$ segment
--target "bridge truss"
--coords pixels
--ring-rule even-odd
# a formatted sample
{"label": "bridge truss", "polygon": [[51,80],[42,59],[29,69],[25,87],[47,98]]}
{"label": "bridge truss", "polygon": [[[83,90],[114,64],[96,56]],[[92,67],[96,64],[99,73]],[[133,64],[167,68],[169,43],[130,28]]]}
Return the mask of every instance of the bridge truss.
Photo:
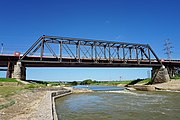
{"label": "bridge truss", "polygon": [[26,64],[30,66],[32,65],[36,66],[37,63],[42,66],[47,66],[48,64],[51,66],[64,66],[69,66],[67,65],[76,66],[86,66],[99,67],[99,66],[103,67],[110,66],[114,67],[119,66],[123,66],[127,67],[136,66],[148,67],[155,66],[161,66],[161,62],[155,53],[152,49],[148,44],[140,44],[121,42],[117,42],[98,40],[94,40],[78,38],[61,37],[53,36],[41,36],[24,54],[20,59],[21,62]]}

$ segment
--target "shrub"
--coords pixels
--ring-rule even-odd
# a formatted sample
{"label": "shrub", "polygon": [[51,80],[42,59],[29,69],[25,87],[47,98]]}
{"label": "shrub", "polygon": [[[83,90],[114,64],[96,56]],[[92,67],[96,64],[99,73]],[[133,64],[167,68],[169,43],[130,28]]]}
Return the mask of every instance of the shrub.
{"label": "shrub", "polygon": [[79,84],[82,85],[88,85],[94,82],[90,79],[88,79],[83,81]]}

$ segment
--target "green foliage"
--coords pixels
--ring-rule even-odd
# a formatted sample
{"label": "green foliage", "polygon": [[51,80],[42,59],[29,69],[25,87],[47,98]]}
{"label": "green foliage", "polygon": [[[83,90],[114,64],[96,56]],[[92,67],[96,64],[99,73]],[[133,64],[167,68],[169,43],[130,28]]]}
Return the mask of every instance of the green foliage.
{"label": "green foliage", "polygon": [[19,82],[14,78],[0,78],[0,82]]}
{"label": "green foliage", "polygon": [[88,79],[83,81],[79,84],[82,85],[88,85],[94,83],[93,81],[94,80]]}
{"label": "green foliage", "polygon": [[69,83],[73,86],[78,85],[78,82],[76,81],[74,81]]}

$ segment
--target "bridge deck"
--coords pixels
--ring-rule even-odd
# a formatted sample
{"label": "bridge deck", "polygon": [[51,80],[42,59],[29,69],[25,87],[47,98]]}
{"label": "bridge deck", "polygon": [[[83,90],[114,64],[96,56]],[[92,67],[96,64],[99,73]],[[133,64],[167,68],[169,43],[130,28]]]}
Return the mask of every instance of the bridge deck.
{"label": "bridge deck", "polygon": [[[125,60],[121,59],[114,59],[110,60],[106,59],[95,59],[83,58],[79,60],[72,58],[70,58],[66,57],[61,59],[61,62],[59,58],[55,58],[47,56],[43,57],[43,61],[40,61],[40,57],[36,56],[32,56],[30,57],[26,57],[26,60],[21,60],[22,64],[23,62],[26,67],[149,67],[162,66],[156,60],[152,59],[151,61],[147,60],[140,60],[140,58],[137,62],[137,59],[129,59]],[[7,55],[0,55],[0,67],[7,67],[8,65],[8,61],[15,63],[19,60],[21,56]],[[163,62],[162,60],[162,64],[166,66],[168,65],[169,66],[180,67],[180,60],[175,60],[167,61],[169,60],[164,60]]]}

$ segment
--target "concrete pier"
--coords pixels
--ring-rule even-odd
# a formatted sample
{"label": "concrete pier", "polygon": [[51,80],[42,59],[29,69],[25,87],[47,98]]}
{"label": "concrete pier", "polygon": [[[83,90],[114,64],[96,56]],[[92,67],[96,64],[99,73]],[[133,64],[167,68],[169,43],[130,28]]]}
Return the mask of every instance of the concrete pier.
{"label": "concrete pier", "polygon": [[12,78],[14,78],[22,80],[26,80],[26,69],[22,64],[21,62],[17,62],[16,66],[15,64],[14,66],[14,70],[12,74]]}
{"label": "concrete pier", "polygon": [[170,78],[167,68],[164,67],[166,66],[163,66],[159,68],[155,67],[153,67],[152,72],[152,82],[153,84],[158,83],[162,83],[170,81]]}

